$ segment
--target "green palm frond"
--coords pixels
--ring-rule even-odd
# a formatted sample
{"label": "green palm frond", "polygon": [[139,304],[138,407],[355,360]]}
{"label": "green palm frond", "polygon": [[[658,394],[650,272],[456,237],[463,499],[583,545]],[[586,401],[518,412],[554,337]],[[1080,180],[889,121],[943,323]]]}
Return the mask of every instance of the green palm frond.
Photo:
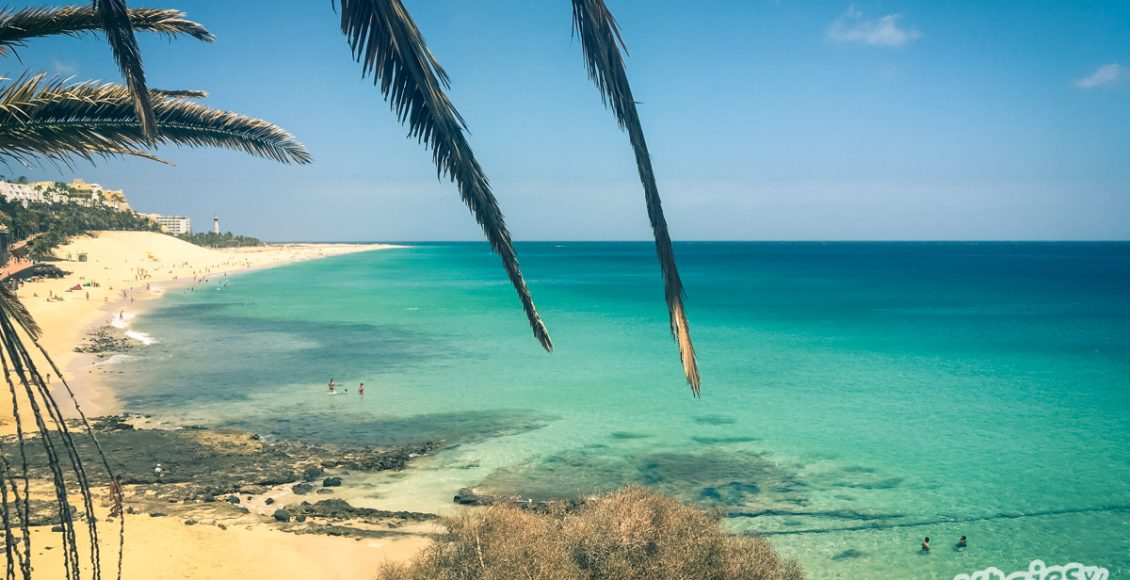
{"label": "green palm frond", "polygon": [[504,268],[520,299],[534,334],[548,352],[552,350],[552,342],[536,308],[521,272],[508,230],[489,183],[466,138],[464,121],[446,95],[447,76],[429,50],[420,32],[399,0],[340,0],[342,30],[365,76],[371,75],[402,123],[408,123],[409,134],[431,150],[438,174],[450,178],[457,186],[462,199],[480,224],[492,248],[500,257]]}
{"label": "green palm frond", "polygon": [[139,121],[144,139],[149,143],[156,142],[158,130],[156,114],[147,86],[140,52],[125,0],[93,0],[93,6],[101,21],[103,30],[116,62],[128,88],[134,110]]}
{"label": "green palm frond", "polygon": [[[18,11],[0,10],[0,56],[8,54],[11,48],[26,45],[27,40],[46,36],[61,35],[76,36],[81,34],[101,31],[104,26],[100,17],[91,7],[67,6],[63,7],[44,7],[26,8]],[[134,29],[160,33],[172,36],[184,34],[203,41],[214,41],[214,36],[201,25],[185,18],[185,14],[179,10],[139,8],[128,10],[129,20]]]}
{"label": "green palm frond", "polygon": [[700,394],[700,379],[696,358],[683,303],[684,291],[677,268],[673,249],[662,207],[650,156],[626,72],[621,50],[624,45],[614,18],[602,0],[573,0],[574,25],[581,42],[589,75],[599,90],[604,103],[611,108],[622,129],[628,133],[635,155],[665,286],[665,295],[669,312],[671,332],[678,345],[686,378],[695,396]]}
{"label": "green palm frond", "polygon": [[[95,156],[150,155],[143,151],[149,144],[138,123],[128,89],[120,85],[89,82],[67,85],[57,80],[47,80],[40,74],[13,81],[0,91],[0,156],[22,162],[43,158],[65,163],[73,155],[90,160]],[[192,147],[216,147],[236,150],[285,163],[308,164],[312,159],[305,147],[283,129],[268,122],[212,108],[187,100],[168,97],[160,93],[151,93],[155,117],[163,128],[156,144],[174,144]]]}

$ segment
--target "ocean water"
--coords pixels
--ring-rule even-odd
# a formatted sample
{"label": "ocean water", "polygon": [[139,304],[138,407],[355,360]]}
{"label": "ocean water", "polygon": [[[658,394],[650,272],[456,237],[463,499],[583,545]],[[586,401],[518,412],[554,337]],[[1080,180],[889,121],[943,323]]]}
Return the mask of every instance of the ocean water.
{"label": "ocean water", "polygon": [[[234,276],[173,292],[131,324],[152,341],[114,364],[126,408],[200,424],[231,426],[305,440],[364,446],[445,440],[450,446],[401,473],[352,478],[351,501],[394,509],[450,511],[454,492],[464,485],[536,498],[577,496],[638,482],[721,511],[730,529],[766,535],[785,554],[799,559],[814,578],[945,578],[994,566],[1006,572],[1027,569],[1031,560],[1105,566],[1116,579],[1130,570],[1130,244],[1017,243],[677,243],[703,379],[702,399],[690,396],[669,331],[654,249],[647,243],[520,243],[522,266],[557,348],[549,355],[536,343],[496,259],[483,244],[431,244],[334,258]],[[928,535],[935,549],[924,556],[917,548]],[[969,536],[969,549],[952,549],[959,535]],[[326,394],[329,378],[337,380],[339,395]]]}

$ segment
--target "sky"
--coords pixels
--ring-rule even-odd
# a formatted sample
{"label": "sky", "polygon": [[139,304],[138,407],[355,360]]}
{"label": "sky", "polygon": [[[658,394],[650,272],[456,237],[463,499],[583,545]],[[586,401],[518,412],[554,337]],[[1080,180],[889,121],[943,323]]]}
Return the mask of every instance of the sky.
{"label": "sky", "polygon": [[[621,26],[630,54],[627,63],[673,239],[690,240],[1130,240],[1130,1],[882,1],[702,0],[694,3],[645,0],[606,0]],[[150,87],[209,90],[208,105],[273,121],[298,137],[316,158],[311,166],[282,165],[229,150],[159,149],[173,168],[142,159],[79,161],[74,166],[0,167],[6,175],[61,181],[79,177],[123,190],[139,211],[188,215],[199,232],[219,214],[223,229],[274,241],[478,240],[482,235],[450,182],[437,180],[430,153],[412,139],[352,58],[329,0],[153,1],[144,6],[180,9],[218,36],[213,44],[141,33],[140,40]],[[568,0],[403,0],[452,82],[450,97],[469,125],[471,145],[490,179],[514,238],[520,240],[650,240],[650,230],[631,147],[586,74]],[[101,36],[36,41],[1,60],[6,78],[37,70],[77,80],[121,81]]]}

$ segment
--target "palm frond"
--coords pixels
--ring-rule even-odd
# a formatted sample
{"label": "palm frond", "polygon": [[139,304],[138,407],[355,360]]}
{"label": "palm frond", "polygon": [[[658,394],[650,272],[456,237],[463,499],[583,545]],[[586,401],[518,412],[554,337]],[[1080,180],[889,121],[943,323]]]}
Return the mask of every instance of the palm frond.
{"label": "palm frond", "polygon": [[158,129],[156,116],[146,82],[140,51],[129,16],[126,0],[93,0],[93,6],[101,20],[103,29],[116,62],[128,88],[137,118],[140,122],[143,138],[151,144],[157,140]]}
{"label": "palm frond", "polygon": [[534,334],[547,351],[552,351],[552,341],[536,308],[521,272],[508,230],[489,183],[466,138],[464,121],[446,95],[447,76],[428,48],[420,32],[400,0],[340,0],[342,30],[365,76],[371,75],[402,123],[407,123],[409,135],[431,150],[438,175],[450,178],[457,186],[461,197],[481,227],[494,252],[500,256],[504,269],[517,292]]}
{"label": "palm frond", "polygon": [[193,90],[175,89],[171,90],[159,89],[150,89],[150,93],[165,97],[188,99],[202,99],[208,97],[208,92],[201,90]]}
{"label": "palm frond", "polygon": [[671,332],[678,345],[686,378],[696,398],[700,393],[700,379],[696,358],[683,303],[684,293],[646,142],[626,72],[621,49],[625,47],[616,22],[603,0],[573,0],[573,17],[575,29],[581,41],[588,73],[600,92],[604,104],[611,108],[621,128],[627,132],[636,157],[637,167],[644,190],[647,209],[653,232],[665,287],[665,295],[669,313]]}
{"label": "palm frond", "polygon": [[26,307],[19,301],[14,292],[5,285],[0,285],[0,312],[14,321],[27,332],[30,337],[34,340],[38,340],[41,330]]}
{"label": "palm frond", "polygon": [[[89,82],[67,85],[57,80],[44,80],[44,74],[14,80],[0,91],[0,156],[23,162],[44,158],[59,162],[75,156],[91,160],[94,156],[151,155],[142,150],[150,145],[138,123],[128,89],[120,85]],[[174,144],[192,147],[216,147],[236,150],[285,163],[307,164],[313,159],[305,147],[283,129],[268,122],[212,108],[187,100],[168,97],[160,93],[151,93],[155,118],[163,127],[156,144]]]}
{"label": "palm frond", "polygon": [[[22,46],[30,39],[56,35],[74,36],[101,31],[103,27],[102,19],[91,7],[65,6],[61,7],[36,7],[17,10],[0,10],[0,56],[8,54],[11,48]],[[186,15],[179,10],[139,8],[127,10],[129,21],[134,30],[162,33],[171,37],[181,34],[187,35],[202,41],[214,41],[214,36],[200,24],[186,19]]]}

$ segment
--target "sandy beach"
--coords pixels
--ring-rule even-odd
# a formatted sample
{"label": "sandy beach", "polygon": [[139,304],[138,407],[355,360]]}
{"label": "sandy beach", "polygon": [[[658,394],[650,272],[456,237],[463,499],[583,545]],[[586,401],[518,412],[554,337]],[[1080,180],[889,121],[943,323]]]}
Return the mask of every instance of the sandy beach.
{"label": "sandy beach", "polygon": [[[101,384],[96,374],[87,372],[90,360],[74,351],[90,328],[113,323],[115,318],[128,318],[142,308],[144,302],[160,297],[167,290],[196,283],[205,284],[208,279],[227,274],[338,255],[391,248],[381,244],[282,244],[257,247],[216,250],[199,247],[167,235],[149,232],[94,232],[91,236],[75,238],[54,252],[63,260],[54,264],[70,274],[60,279],[48,279],[27,283],[17,293],[43,330],[41,343],[68,377],[84,412],[91,415],[111,413],[118,409],[112,390]],[[81,255],[86,255],[86,261],[78,261]]]}
{"label": "sandy beach", "polygon": [[[65,374],[79,404],[88,418],[120,411],[110,383],[91,371],[94,356],[74,352],[92,329],[127,320],[149,302],[175,287],[209,283],[209,279],[255,269],[344,254],[386,249],[394,246],[375,244],[282,244],[263,247],[215,250],[198,247],[166,235],[147,232],[100,232],[74,239],[56,251],[58,268],[70,273],[63,278],[27,282],[17,292],[42,329],[41,343]],[[284,533],[275,524],[266,505],[235,519],[201,518],[201,525],[186,525],[185,517],[149,517],[142,512],[126,518],[124,578],[372,578],[382,561],[408,559],[429,541],[422,535],[406,534],[379,539]],[[35,566],[40,574],[63,568],[58,534],[49,532],[49,526],[39,526],[33,535]],[[116,563],[116,523],[103,523],[103,573],[113,570]],[[50,384],[64,414],[73,414],[73,405],[55,376]],[[0,431],[6,435],[15,432],[12,419],[0,421]],[[434,532],[434,524],[417,524],[420,532]],[[10,401],[5,401],[2,416],[10,416]],[[95,493],[103,499],[105,489]]]}

